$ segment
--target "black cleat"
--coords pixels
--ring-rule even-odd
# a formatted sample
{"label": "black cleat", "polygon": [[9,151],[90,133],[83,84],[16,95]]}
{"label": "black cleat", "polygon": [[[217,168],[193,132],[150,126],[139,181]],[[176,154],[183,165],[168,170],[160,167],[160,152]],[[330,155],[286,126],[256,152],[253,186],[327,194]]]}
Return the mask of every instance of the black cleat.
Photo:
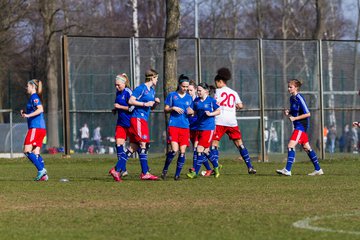
{"label": "black cleat", "polygon": [[249,168],[248,170],[248,174],[256,174],[257,171],[253,168]]}

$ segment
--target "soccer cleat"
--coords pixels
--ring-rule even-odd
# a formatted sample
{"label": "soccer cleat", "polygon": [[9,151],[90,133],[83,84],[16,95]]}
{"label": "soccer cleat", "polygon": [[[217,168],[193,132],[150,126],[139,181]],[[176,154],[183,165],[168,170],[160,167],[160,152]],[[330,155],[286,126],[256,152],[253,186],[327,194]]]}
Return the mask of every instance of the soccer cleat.
{"label": "soccer cleat", "polygon": [[207,177],[211,176],[214,172],[213,170],[205,170],[207,171],[202,171],[201,174],[202,176]]}
{"label": "soccer cleat", "polygon": [[167,175],[167,171],[164,170],[161,175],[162,180],[166,180]]}
{"label": "soccer cleat", "polygon": [[148,171],[146,174],[141,173],[140,175],[140,179],[143,180],[158,180],[158,177],[149,173]]}
{"label": "soccer cleat", "polygon": [[189,173],[191,173],[195,171],[195,168],[189,168]]}
{"label": "soccer cleat", "polygon": [[112,168],[109,172],[112,176],[115,181],[117,182],[121,182],[122,180],[120,176],[120,173],[115,170],[115,168]]}
{"label": "soccer cleat", "polygon": [[223,166],[222,164],[218,164],[219,171],[220,170],[224,167]]}
{"label": "soccer cleat", "polygon": [[322,169],[318,170],[316,170],[311,173],[307,174],[310,176],[317,176],[325,174],[324,173]]}
{"label": "soccer cleat", "polygon": [[38,173],[35,179],[33,180],[37,181],[41,181],[40,180],[43,176],[47,174],[47,172],[45,168],[41,169],[43,170],[38,171]]}
{"label": "soccer cleat", "polygon": [[48,175],[44,175],[37,181],[48,181]]}
{"label": "soccer cleat", "polygon": [[248,170],[248,174],[256,174],[257,171],[253,168],[249,168]]}
{"label": "soccer cleat", "polygon": [[217,168],[214,168],[214,174],[215,178],[218,178],[220,176],[219,167],[215,167]]}
{"label": "soccer cleat", "polygon": [[285,167],[284,169],[278,170],[276,170],[277,173],[283,175],[287,176],[291,176],[291,171],[288,171]]}
{"label": "soccer cleat", "polygon": [[176,181],[180,180],[180,176],[176,175],[174,177],[175,182]]}
{"label": "soccer cleat", "polygon": [[120,176],[121,174],[121,177],[125,177],[129,175],[128,172],[129,171],[125,171],[121,172]]}
{"label": "soccer cleat", "polygon": [[193,179],[197,177],[197,175],[195,171],[194,172],[188,173],[186,174],[188,178]]}
{"label": "soccer cleat", "polygon": [[116,170],[115,169],[114,167],[110,169],[108,173],[110,175],[112,175],[111,172]]}

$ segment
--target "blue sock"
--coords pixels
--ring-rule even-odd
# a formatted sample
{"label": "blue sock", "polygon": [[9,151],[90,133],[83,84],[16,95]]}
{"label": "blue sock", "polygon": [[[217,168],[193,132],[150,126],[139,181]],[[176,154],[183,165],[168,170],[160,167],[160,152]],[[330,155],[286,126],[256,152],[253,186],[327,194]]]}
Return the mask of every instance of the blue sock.
{"label": "blue sock", "polygon": [[321,169],[319,163],[318,158],[316,154],[313,150],[310,150],[308,153],[308,155],[313,164],[316,171],[320,170]]}
{"label": "blue sock", "polygon": [[163,171],[166,171],[167,172],[170,165],[173,159],[176,155],[176,152],[175,151],[171,151],[167,153],[165,162],[164,166]]}
{"label": "blue sock", "polygon": [[248,152],[245,146],[243,145],[242,144],[239,148],[240,155],[241,155],[245,162],[248,168],[253,168],[252,163],[251,165],[251,160]]}
{"label": "blue sock", "polygon": [[122,159],[122,155],[124,152],[124,150],[123,145],[116,145],[117,154],[117,158],[118,160],[115,166],[115,170],[118,172],[120,172],[122,170],[123,164]]}
{"label": "blue sock", "polygon": [[203,164],[206,169],[207,170],[211,170],[211,167],[208,160],[206,156],[204,154],[204,157]]}
{"label": "blue sock", "polygon": [[198,151],[197,156],[197,163],[195,168],[195,172],[197,176],[199,172],[202,164],[203,164],[206,158],[204,154],[203,153],[199,153]]}
{"label": "blue sock", "polygon": [[218,163],[219,155],[218,147],[214,147],[216,146],[212,147],[211,147],[210,151],[213,159],[215,159]]}
{"label": "blue sock", "polygon": [[24,153],[30,161],[34,164],[38,171],[41,171],[43,168],[36,155],[32,152],[26,152],[28,153]]}
{"label": "blue sock", "polygon": [[43,159],[40,154],[38,155],[36,155],[41,168],[43,169],[45,167]]}
{"label": "blue sock", "polygon": [[147,155],[147,151],[144,147],[144,149],[140,149],[139,154],[139,158],[142,170],[142,173],[145,174],[149,171]]}
{"label": "blue sock", "polygon": [[292,165],[295,159],[295,149],[293,148],[289,148],[288,151],[288,155],[286,167],[286,170],[291,171]]}
{"label": "blue sock", "polygon": [[[218,166],[218,162],[215,156],[211,154],[213,153],[210,152],[206,154],[205,152],[205,155],[207,158],[212,164],[214,168],[217,168]],[[207,170],[209,170],[208,168]]]}
{"label": "blue sock", "polygon": [[182,170],[183,166],[185,162],[185,153],[180,153],[182,154],[179,154],[177,162],[177,167],[176,171],[175,176],[180,176],[180,174]]}
{"label": "blue sock", "polygon": [[193,167],[195,170],[197,163],[197,151],[195,147],[193,154]]}

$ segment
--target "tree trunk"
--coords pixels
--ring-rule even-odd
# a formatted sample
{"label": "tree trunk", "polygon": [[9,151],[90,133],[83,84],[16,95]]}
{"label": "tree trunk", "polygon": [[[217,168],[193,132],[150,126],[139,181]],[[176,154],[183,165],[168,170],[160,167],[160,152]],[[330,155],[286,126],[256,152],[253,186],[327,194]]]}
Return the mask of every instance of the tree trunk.
{"label": "tree trunk", "polygon": [[139,38],[138,40],[139,34],[138,14],[138,5],[137,0],[131,0],[133,13],[132,25],[133,27],[133,36],[135,37],[134,41],[135,57],[134,75],[133,77],[135,86],[133,87],[140,85],[140,61],[139,42]]}
{"label": "tree trunk", "polygon": [[58,46],[57,45],[57,41],[54,34],[53,35],[52,28],[54,23],[55,9],[55,5],[53,1],[40,0],[40,9],[44,24],[44,38],[47,50],[46,67],[47,72],[46,73],[47,78],[45,82],[48,87],[48,100],[47,107],[48,111],[47,116],[48,114],[47,134],[48,146],[52,146],[59,147],[59,125],[58,118],[59,120],[58,109],[58,86],[57,61],[58,61],[56,55]]}
{"label": "tree trunk", "polygon": [[[166,0],[166,28],[164,48],[164,78],[163,83],[164,100],[170,91],[174,91],[176,87],[177,83],[177,57],[178,41],[180,26],[180,15],[179,0]],[[169,115],[165,114],[165,118],[166,130],[168,126],[168,116]]]}

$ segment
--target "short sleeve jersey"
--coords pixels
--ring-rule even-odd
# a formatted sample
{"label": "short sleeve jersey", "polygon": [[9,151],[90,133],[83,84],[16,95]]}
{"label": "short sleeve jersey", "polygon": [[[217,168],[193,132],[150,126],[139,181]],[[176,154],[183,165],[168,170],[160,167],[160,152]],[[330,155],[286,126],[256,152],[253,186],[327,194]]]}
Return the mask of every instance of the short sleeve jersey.
{"label": "short sleeve jersey", "polygon": [[[147,102],[151,101],[155,101],[155,91],[153,87],[149,87],[151,88],[149,90],[146,85],[144,83],[136,87],[133,91],[131,95],[135,97],[137,101],[146,103]],[[133,112],[131,117],[136,118],[140,118],[146,120],[147,122],[149,117],[150,111],[150,107],[136,106]]]}
{"label": "short sleeve jersey", "polygon": [[185,111],[184,112],[183,114],[180,114],[174,111],[171,111],[170,116],[169,122],[169,126],[172,126],[180,128],[189,128],[189,122],[187,114],[187,108],[189,107],[193,108],[193,102],[192,97],[188,94],[187,93],[182,97],[177,93],[179,92],[170,92],[165,100],[165,105],[167,105],[171,107],[178,107]]}
{"label": "short sleeve jersey", "polygon": [[226,126],[233,127],[238,125],[236,117],[236,104],[241,103],[243,103],[242,102],[237,92],[226,86],[215,90],[217,91],[215,93],[215,98],[217,102],[220,106],[221,112],[221,114],[215,117],[215,121],[216,125]]}
{"label": "short sleeve jersey", "polygon": [[[46,129],[46,127],[43,113],[39,113],[41,114],[28,118],[27,119],[28,127],[29,129],[34,128]],[[26,108],[26,113],[28,114],[32,113],[37,110],[37,107],[41,105],[42,105],[40,98],[40,97],[35,93],[31,95],[28,101]]]}
{"label": "short sleeve jersey", "polygon": [[197,128],[197,130],[214,130],[215,128],[215,119],[214,117],[210,117],[206,115],[205,111],[213,112],[220,107],[219,106],[218,104],[217,104],[215,99],[209,96],[207,96],[207,97],[203,102],[198,96],[194,101],[194,111],[196,112],[197,118],[196,124]]}
{"label": "short sleeve jersey", "polygon": [[[117,91],[116,96],[115,103],[116,103],[123,106],[129,106],[128,102],[130,97],[132,93],[131,89],[127,88],[125,88],[125,89],[121,91]],[[118,116],[117,121],[117,125],[119,126],[126,127],[126,128],[130,127],[130,123],[131,113],[128,112],[128,111],[120,109],[117,109]]]}
{"label": "short sleeve jersey", "polygon": [[[303,114],[309,113],[309,110],[305,101],[304,97],[299,93],[294,96],[291,96],[290,99],[290,115],[294,117],[296,117]],[[294,129],[306,132],[309,126],[309,118],[305,118],[305,119],[293,121],[293,123]]]}

